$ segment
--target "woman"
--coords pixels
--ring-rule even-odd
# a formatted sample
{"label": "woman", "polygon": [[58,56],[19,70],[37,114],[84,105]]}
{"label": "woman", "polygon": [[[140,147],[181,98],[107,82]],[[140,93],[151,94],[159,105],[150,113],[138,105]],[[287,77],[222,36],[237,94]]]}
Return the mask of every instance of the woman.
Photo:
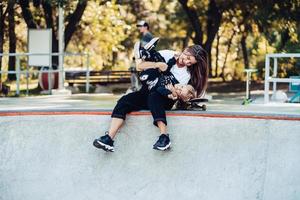
{"label": "woman", "polygon": [[[94,140],[93,145],[104,150],[113,152],[114,150],[113,140],[116,135],[118,130],[120,129],[124,122],[127,114],[133,111],[137,111],[146,109],[151,111],[154,120],[153,124],[159,128],[161,134],[157,142],[153,146],[154,149],[163,151],[169,148],[171,144],[167,130],[166,110],[170,110],[174,106],[175,101],[171,99],[167,99],[155,91],[149,93],[145,93],[141,91],[130,93],[120,98],[111,115],[112,119],[109,129],[104,136]],[[195,89],[198,96],[202,95],[206,88],[208,78],[207,53],[200,45],[194,45],[189,47],[188,47],[181,53],[176,55],[174,51],[166,50],[160,52],[165,59],[167,61],[174,57],[176,62],[171,69],[172,74],[174,74],[175,78],[182,84],[191,84]],[[143,70],[151,68],[157,68],[164,72],[168,68],[167,64],[163,62],[142,62],[137,66],[138,70]]]}

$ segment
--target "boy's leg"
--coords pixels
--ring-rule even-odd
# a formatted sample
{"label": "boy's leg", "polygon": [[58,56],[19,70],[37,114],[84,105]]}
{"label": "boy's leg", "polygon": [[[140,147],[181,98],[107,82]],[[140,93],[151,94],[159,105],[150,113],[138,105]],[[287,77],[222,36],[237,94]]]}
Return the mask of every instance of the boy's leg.
{"label": "boy's leg", "polygon": [[150,51],[150,57],[148,61],[159,62],[164,62],[164,63],[166,62],[164,58],[165,57],[162,57],[160,53],[157,51],[153,49],[153,50]]}
{"label": "boy's leg", "polygon": [[153,117],[153,124],[156,126],[158,126],[157,122],[160,121],[167,125],[166,114],[166,110],[170,110],[174,104],[176,102],[163,96],[159,93],[156,91],[154,91],[150,93],[148,97],[148,106],[150,110]]}
{"label": "boy's leg", "polygon": [[[144,46],[145,55],[145,59],[143,60],[147,61],[160,62],[165,62],[165,60],[158,51],[155,50],[155,48],[159,40],[159,38],[157,37],[155,37]],[[142,54],[143,50],[141,53]]]}
{"label": "boy's leg", "polygon": [[148,93],[153,89],[151,88],[156,88],[156,87],[159,83],[158,84],[160,75],[161,77],[161,72],[156,68],[150,68],[141,72],[139,78],[140,82],[142,86],[140,90]]}
{"label": "boy's leg", "polygon": [[134,46],[134,55],[137,62],[138,64],[138,60],[140,60],[154,62],[165,62],[165,60],[158,51],[155,50],[155,47],[159,40],[159,38],[158,37],[154,38],[143,47],[142,48],[140,42],[136,42]]}

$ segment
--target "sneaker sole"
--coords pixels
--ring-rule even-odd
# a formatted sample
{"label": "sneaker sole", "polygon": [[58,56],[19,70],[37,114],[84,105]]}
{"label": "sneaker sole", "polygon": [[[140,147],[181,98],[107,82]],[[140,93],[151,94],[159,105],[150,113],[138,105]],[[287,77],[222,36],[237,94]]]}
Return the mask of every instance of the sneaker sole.
{"label": "sneaker sole", "polygon": [[150,50],[155,46],[153,45],[159,41],[159,37],[156,37],[151,40],[146,44],[145,43],[144,49],[149,50]]}
{"label": "sneaker sole", "polygon": [[164,151],[170,148],[171,144],[171,141],[169,144],[164,147],[153,147],[153,149],[160,150],[160,151]]}
{"label": "sneaker sole", "polygon": [[101,142],[97,140],[94,140],[93,145],[97,148],[101,149],[107,152],[114,152],[114,148]]}
{"label": "sneaker sole", "polygon": [[139,53],[140,47],[140,42],[136,42],[134,45],[134,55],[135,59],[140,59],[140,51]]}

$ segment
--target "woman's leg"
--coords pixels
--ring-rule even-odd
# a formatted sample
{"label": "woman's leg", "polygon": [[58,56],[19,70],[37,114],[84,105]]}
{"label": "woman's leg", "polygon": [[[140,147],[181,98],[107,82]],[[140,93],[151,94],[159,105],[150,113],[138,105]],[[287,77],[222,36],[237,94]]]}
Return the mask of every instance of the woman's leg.
{"label": "woman's leg", "polygon": [[108,135],[113,139],[116,135],[119,129],[120,129],[124,122],[127,114],[133,111],[137,111],[143,109],[145,109],[147,100],[147,97],[145,93],[140,91],[135,92],[131,93],[125,95],[118,100],[117,104],[113,110],[111,117],[112,117],[111,123],[109,128]]}
{"label": "woman's leg", "polygon": [[117,104],[114,109],[111,116],[112,118],[110,125],[109,131],[103,136],[97,139],[95,139],[93,145],[98,148],[100,148],[106,151],[114,151],[113,140],[119,130],[123,124],[126,118],[126,114],[131,113],[129,112],[140,110],[145,108],[146,107],[147,97],[143,92],[137,91],[123,96],[120,100],[118,100]]}
{"label": "woman's leg", "polygon": [[110,124],[110,127],[108,133],[108,135],[112,138],[110,139],[114,139],[114,138],[118,131],[121,127],[123,124],[125,120],[120,118],[115,118],[113,116]]}
{"label": "woman's leg", "polygon": [[156,126],[161,130],[161,133],[165,133],[164,130],[165,129],[166,130],[167,123],[166,116],[166,110],[170,110],[174,104],[176,102],[172,100],[165,97],[158,93],[159,92],[153,91],[155,92],[151,92],[148,97],[148,106],[150,110],[153,117],[154,122],[152,123]]}
{"label": "woman's leg", "polygon": [[164,97],[158,93],[156,92],[152,92],[154,93],[149,94],[148,101],[148,106],[152,114],[154,122],[152,123],[157,126],[158,126],[159,129],[161,134],[158,140],[153,146],[154,149],[161,150],[165,150],[169,148],[171,143],[169,137],[167,133],[167,129],[166,110],[170,110],[174,104],[175,102],[171,100]]}
{"label": "woman's leg", "polygon": [[161,134],[166,134],[167,132],[167,125],[162,121],[157,121],[157,125],[159,129]]}

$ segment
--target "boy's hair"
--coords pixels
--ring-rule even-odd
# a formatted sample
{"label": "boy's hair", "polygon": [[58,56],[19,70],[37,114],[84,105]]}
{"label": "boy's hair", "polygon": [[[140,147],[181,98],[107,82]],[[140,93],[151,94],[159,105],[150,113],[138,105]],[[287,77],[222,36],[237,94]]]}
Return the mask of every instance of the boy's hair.
{"label": "boy's hair", "polygon": [[187,96],[181,97],[181,98],[180,100],[184,102],[186,102],[190,100],[191,99],[195,98],[196,96],[196,91],[192,85],[188,84],[187,86],[186,84],[186,87],[188,91],[189,92],[185,95]]}
{"label": "boy's hair", "polygon": [[185,110],[189,108],[190,106],[191,105],[187,102],[190,100],[194,98],[196,98],[197,95],[195,94],[197,93],[195,89],[194,89],[192,85],[186,85],[186,86],[188,90],[188,91],[187,95],[183,98],[179,98],[175,105],[175,108],[181,110]]}

